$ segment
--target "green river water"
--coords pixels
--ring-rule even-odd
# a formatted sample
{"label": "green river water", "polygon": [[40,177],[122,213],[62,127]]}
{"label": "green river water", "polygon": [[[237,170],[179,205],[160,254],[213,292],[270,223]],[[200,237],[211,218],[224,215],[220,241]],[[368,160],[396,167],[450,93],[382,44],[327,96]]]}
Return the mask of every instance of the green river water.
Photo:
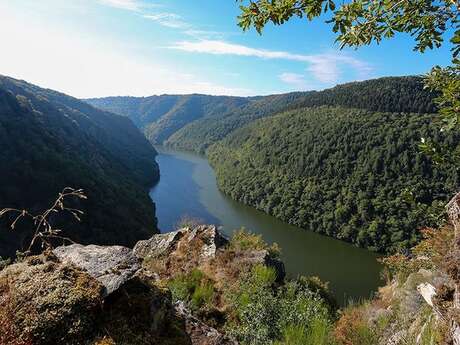
{"label": "green river water", "polygon": [[374,253],[353,246],[347,243],[292,226],[253,208],[234,201],[218,190],[214,173],[205,156],[160,147],[157,158],[160,168],[161,175],[159,183],[151,190],[150,195],[156,204],[159,228],[163,232],[171,231],[183,216],[201,219],[205,223],[218,225],[227,236],[237,229],[244,227],[254,233],[261,234],[266,242],[271,243],[276,242],[280,246],[287,273],[292,277],[299,275],[314,275],[330,283],[330,287],[340,304],[353,300],[370,297],[381,283],[380,277],[381,266],[377,261],[378,256]]}

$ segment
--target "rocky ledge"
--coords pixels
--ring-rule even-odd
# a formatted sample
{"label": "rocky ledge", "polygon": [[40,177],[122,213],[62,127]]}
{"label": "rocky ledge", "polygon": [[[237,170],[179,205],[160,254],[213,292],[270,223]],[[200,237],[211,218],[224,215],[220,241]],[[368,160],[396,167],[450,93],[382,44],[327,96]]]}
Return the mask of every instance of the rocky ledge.
{"label": "rocky ledge", "polygon": [[194,316],[184,303],[173,303],[170,292],[163,283],[166,279],[198,269],[207,270],[216,282],[225,280],[225,273],[230,269],[238,272],[258,264],[274,266],[280,280],[284,278],[284,265],[278,260],[273,258],[267,249],[254,249],[232,250],[228,248],[228,242],[218,231],[215,226],[202,225],[165,234],[159,234],[146,241],[140,241],[133,249],[117,246],[73,245],[60,247],[39,256],[31,257],[7,267],[0,272],[0,344],[24,345],[35,344],[178,344],[202,345],[237,344],[220,331]]}

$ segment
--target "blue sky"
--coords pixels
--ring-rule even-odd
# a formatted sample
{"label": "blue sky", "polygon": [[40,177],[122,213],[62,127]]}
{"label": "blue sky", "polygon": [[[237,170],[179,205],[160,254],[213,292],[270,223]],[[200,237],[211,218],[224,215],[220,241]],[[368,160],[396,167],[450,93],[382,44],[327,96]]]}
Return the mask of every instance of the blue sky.
{"label": "blue sky", "polygon": [[234,0],[10,0],[0,0],[0,32],[2,32],[0,62],[0,74],[19,78],[81,98],[120,95],[144,96],[168,93],[195,93],[245,95],[271,94],[299,90],[323,89],[340,83],[383,76],[419,74],[425,73],[435,64],[445,65],[450,62],[449,46],[422,54],[411,51],[414,43],[411,37],[403,35],[380,44],[353,50],[339,50],[330,26],[322,20],[311,22],[296,19],[281,27],[268,26],[261,37],[253,31],[243,33],[237,25],[238,6]]}

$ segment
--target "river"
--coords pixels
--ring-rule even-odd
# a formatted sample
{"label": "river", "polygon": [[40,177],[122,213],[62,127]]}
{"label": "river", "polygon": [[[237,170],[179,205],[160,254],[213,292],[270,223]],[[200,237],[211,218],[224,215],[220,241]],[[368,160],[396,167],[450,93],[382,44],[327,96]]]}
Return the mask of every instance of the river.
{"label": "river", "polygon": [[353,246],[347,243],[290,225],[253,208],[234,201],[218,190],[214,172],[208,163],[206,157],[192,153],[157,147],[158,154],[157,159],[161,174],[160,181],[149,193],[155,204],[159,227],[162,232],[172,231],[183,216],[199,219],[203,222],[220,226],[223,232],[229,236],[236,229],[244,227],[254,233],[261,234],[266,242],[271,243],[276,242],[280,247],[288,275],[294,277],[298,275],[317,276],[330,283],[330,287],[339,303],[343,305],[348,301],[371,297],[381,283],[380,277],[381,266],[377,261],[378,256],[374,253]]}

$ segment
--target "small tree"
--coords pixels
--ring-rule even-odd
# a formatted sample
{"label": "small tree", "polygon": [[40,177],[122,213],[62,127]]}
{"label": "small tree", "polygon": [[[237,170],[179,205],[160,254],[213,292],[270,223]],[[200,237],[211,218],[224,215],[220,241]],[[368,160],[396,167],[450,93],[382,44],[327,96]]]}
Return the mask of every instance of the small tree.
{"label": "small tree", "polygon": [[73,243],[71,239],[61,236],[62,230],[54,227],[51,220],[52,216],[62,212],[68,213],[78,221],[82,221],[80,217],[85,213],[78,209],[69,207],[64,203],[68,198],[87,199],[82,189],[75,189],[70,187],[66,187],[59,193],[58,197],[49,209],[40,214],[36,215],[32,214],[30,211],[11,208],[7,208],[0,210],[0,218],[6,215],[13,215],[14,219],[10,226],[13,231],[21,219],[27,218],[31,219],[35,227],[31,241],[24,255],[30,255],[34,246],[38,243],[40,244],[42,250],[51,249],[53,240],[58,239]]}

